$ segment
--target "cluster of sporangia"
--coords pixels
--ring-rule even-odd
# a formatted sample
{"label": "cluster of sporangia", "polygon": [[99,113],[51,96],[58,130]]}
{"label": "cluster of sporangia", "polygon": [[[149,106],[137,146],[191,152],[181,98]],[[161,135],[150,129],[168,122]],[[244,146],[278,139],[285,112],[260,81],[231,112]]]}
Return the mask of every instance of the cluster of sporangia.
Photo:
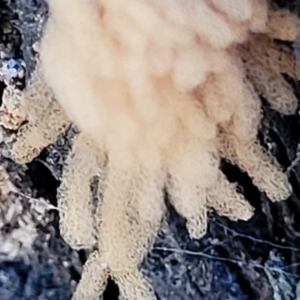
{"label": "cluster of sporangia", "polygon": [[[9,129],[18,130],[16,141],[12,147],[12,157],[19,163],[29,162],[46,146],[54,141],[70,122],[74,122],[80,130],[65,166],[58,194],[61,234],[73,248],[91,248],[96,245],[96,251],[89,257],[73,299],[82,300],[96,300],[103,292],[109,275],[118,285],[123,299],[148,300],[155,298],[152,288],[142,276],[138,267],[155,238],[166,209],[163,191],[165,189],[173,206],[186,220],[186,225],[192,239],[205,235],[207,223],[207,209],[211,209],[233,220],[248,220],[253,214],[253,209],[219,170],[220,159],[224,158],[248,173],[255,185],[273,201],[286,199],[291,192],[291,187],[280,167],[259,144],[257,136],[261,118],[261,98],[265,99],[272,108],[284,114],[294,114],[298,103],[291,87],[283,78],[282,74],[298,80],[299,75],[292,48],[283,41],[294,42],[298,33],[298,18],[287,11],[276,9],[263,0],[89,0],[51,0],[48,5],[50,14],[41,41],[38,65],[25,90],[21,92],[10,86],[6,88],[1,109],[1,125]],[[97,209],[92,207],[90,184],[95,175],[100,179]]]}

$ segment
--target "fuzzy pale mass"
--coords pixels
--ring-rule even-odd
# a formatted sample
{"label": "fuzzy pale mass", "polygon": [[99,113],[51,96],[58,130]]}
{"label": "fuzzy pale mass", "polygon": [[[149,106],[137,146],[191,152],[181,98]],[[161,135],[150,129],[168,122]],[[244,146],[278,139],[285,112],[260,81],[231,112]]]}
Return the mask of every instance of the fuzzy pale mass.
{"label": "fuzzy pale mass", "polygon": [[[91,248],[96,245],[97,250],[90,255],[73,299],[80,300],[96,300],[103,292],[109,275],[119,286],[122,299],[133,300],[155,300],[154,292],[139,270],[139,265],[152,244],[166,210],[163,190],[165,189],[173,206],[185,218],[188,231],[192,238],[200,238],[206,233],[208,208],[234,220],[248,220],[253,214],[252,207],[226,178],[220,170],[220,159],[224,158],[249,174],[255,185],[273,201],[285,200],[291,193],[291,186],[278,164],[258,142],[257,137],[261,119],[261,98],[265,99],[272,108],[284,114],[295,114],[298,102],[291,87],[283,78],[282,73],[299,80],[299,74],[292,47],[282,41],[293,42],[298,34],[298,18],[289,12],[272,7],[263,0],[95,0],[48,0],[50,14],[40,45],[39,63],[25,91],[21,92],[12,87],[6,88],[2,107],[1,123],[5,128],[18,129],[17,139],[12,148],[12,158],[21,163],[31,160],[47,145],[54,140],[73,121],[80,130],[65,166],[59,191],[60,229],[65,240],[75,248]],[[90,183],[94,176],[99,177],[98,202],[96,209],[91,206]]]}

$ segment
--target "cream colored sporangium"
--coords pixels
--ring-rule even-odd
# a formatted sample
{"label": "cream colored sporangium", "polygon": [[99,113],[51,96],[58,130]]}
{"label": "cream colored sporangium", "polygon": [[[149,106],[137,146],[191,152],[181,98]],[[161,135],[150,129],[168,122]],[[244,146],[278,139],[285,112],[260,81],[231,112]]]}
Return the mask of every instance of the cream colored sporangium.
{"label": "cream colored sporangium", "polygon": [[[187,229],[192,238],[200,238],[205,234],[207,225],[207,210],[211,209],[233,220],[248,220],[253,214],[253,208],[226,178],[220,170],[220,159],[224,158],[248,173],[255,185],[273,201],[285,200],[291,193],[291,187],[280,167],[256,139],[261,119],[261,97],[267,100],[270,107],[284,114],[293,114],[297,106],[297,100],[290,85],[282,77],[282,72],[298,80],[298,72],[292,49],[279,41],[294,41],[298,33],[298,19],[289,12],[272,7],[264,0],[92,0],[48,0],[50,15],[41,41],[39,62],[24,93],[7,93],[1,110],[6,112],[0,121],[5,127],[11,115],[25,116],[27,123],[21,126],[12,149],[12,158],[21,163],[31,160],[47,145],[55,140],[70,122],[74,122],[80,130],[65,166],[59,191],[60,229],[65,240],[74,248],[91,248],[96,244],[97,250],[89,257],[73,300],[96,300],[104,291],[108,276],[112,277],[119,286],[122,299],[145,300],[155,299],[153,290],[139,271],[139,265],[152,244],[166,210],[163,192],[165,188],[173,206],[186,220]],[[94,215],[89,184],[95,175],[99,177],[98,206]],[[8,105],[13,97],[18,97],[20,105],[17,111]]]}

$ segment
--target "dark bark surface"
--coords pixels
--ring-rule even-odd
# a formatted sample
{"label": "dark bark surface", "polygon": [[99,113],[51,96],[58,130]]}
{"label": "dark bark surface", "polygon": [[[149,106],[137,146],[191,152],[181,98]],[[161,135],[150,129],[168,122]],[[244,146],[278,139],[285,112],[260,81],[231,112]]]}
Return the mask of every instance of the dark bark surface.
{"label": "dark bark surface", "polygon": [[[272,145],[272,151],[287,173],[294,190],[293,194],[287,201],[272,203],[254,186],[248,176],[233,166],[224,161],[223,169],[230,181],[237,182],[240,189],[247,199],[256,209],[256,215],[248,222],[232,222],[214,213],[210,213],[208,233],[202,240],[189,240],[184,221],[171,207],[153,249],[146,258],[142,266],[142,270],[153,286],[159,299],[164,300],[206,299],[210,300],[239,299],[287,300],[300,299],[300,181],[299,114],[284,117],[264,106],[264,117],[260,137],[263,146]],[[56,211],[51,211],[47,214],[46,221],[40,223],[37,228],[38,235],[32,246],[33,250],[28,255],[11,259],[0,257],[0,300],[69,300],[79,279],[87,253],[73,251],[60,237],[58,227],[58,215]],[[26,77],[17,79],[22,86],[34,67],[34,51],[32,46],[40,37],[47,13],[47,7],[39,0],[0,0],[0,52],[5,48],[8,56],[1,62],[13,59],[22,69],[22,62],[25,62]],[[70,148],[73,132],[72,127],[52,145],[48,147],[32,162],[23,167],[17,165],[5,157],[1,157],[1,163],[7,166],[12,182],[23,192],[36,198],[42,197],[56,206],[56,194],[63,163]],[[276,0],[278,5],[287,7],[299,13],[300,9],[299,1]],[[117,299],[117,287],[110,281],[104,298],[111,300]],[[300,95],[299,83],[291,81],[296,93]],[[1,80],[0,96],[6,84]]]}

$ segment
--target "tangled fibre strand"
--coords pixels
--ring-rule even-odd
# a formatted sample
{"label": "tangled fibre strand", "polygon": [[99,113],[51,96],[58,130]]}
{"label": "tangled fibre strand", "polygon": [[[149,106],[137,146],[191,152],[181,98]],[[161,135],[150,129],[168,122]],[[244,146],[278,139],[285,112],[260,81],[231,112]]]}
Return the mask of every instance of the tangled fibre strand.
{"label": "tangled fibre strand", "polygon": [[[200,238],[206,233],[208,209],[213,209],[218,213],[233,220],[248,220],[253,214],[253,209],[220,170],[220,159],[224,158],[249,174],[255,185],[273,201],[285,200],[291,193],[291,186],[275,159],[260,145],[257,136],[262,116],[261,99],[265,99],[272,108],[283,114],[295,114],[298,103],[292,88],[281,74],[285,74],[298,81],[299,74],[293,51],[284,41],[293,42],[298,34],[298,19],[288,11],[273,7],[265,0],[132,0],[126,2],[121,0],[48,0],[50,14],[41,40],[39,59],[36,69],[23,93],[7,86],[2,106],[1,125],[7,128],[19,130],[11,151],[12,157],[19,163],[29,162],[73,121],[81,131],[76,137],[64,168],[61,185],[58,192],[58,204],[60,212],[60,230],[65,240],[75,249],[97,247],[87,261],[73,300],[96,300],[103,293],[109,276],[118,283],[122,299],[139,300],[156,299],[153,290],[139,270],[139,266],[152,244],[166,210],[163,190],[166,189],[171,203],[186,220],[186,225],[191,238]],[[90,185],[94,176],[99,177],[98,200],[97,208],[93,207]],[[24,118],[28,121],[22,126]]]}

